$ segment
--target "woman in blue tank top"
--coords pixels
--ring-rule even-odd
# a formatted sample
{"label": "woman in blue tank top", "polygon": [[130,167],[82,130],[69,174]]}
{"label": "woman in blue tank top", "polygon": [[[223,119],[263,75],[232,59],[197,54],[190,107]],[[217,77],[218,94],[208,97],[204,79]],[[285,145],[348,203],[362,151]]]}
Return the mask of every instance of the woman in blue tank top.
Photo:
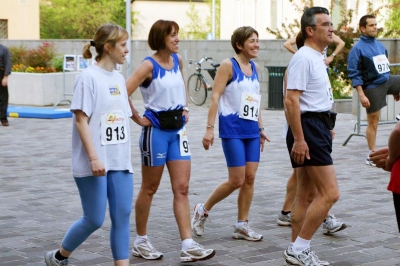
{"label": "woman in blue tank top", "polygon": [[224,60],[216,74],[209,108],[206,132],[203,139],[203,147],[208,151],[214,140],[214,126],[215,118],[218,108],[219,122],[219,135],[221,139],[229,174],[228,179],[220,184],[203,204],[199,203],[195,205],[193,217],[191,223],[193,233],[201,236],[204,232],[204,224],[212,207],[238,189],[238,219],[234,227],[233,238],[259,242],[263,236],[255,232],[250,228],[248,220],[249,212],[254,190],[254,181],[260,158],[260,150],[263,151],[265,140],[269,141],[264,131],[260,109],[260,90],[258,74],[258,65],[251,60],[257,57],[259,48],[258,32],[250,27],[241,27],[235,30],[231,38],[231,44],[236,53],[235,57]]}
{"label": "woman in blue tank top", "polygon": [[178,25],[175,21],[158,20],[151,28],[148,39],[148,43],[151,49],[157,51],[152,55],[145,58],[140,66],[127,80],[127,89],[130,96],[139,86],[141,91],[146,111],[142,119],[132,107],[133,120],[143,127],[139,143],[142,155],[142,185],[136,200],[135,211],[137,237],[133,244],[132,255],[150,260],[159,259],[164,255],[153,247],[147,235],[147,223],[153,197],[159,186],[165,164],[168,168],[174,197],[173,202],[174,212],[182,242],[182,249],[180,253],[180,262],[187,262],[211,259],[214,255],[216,250],[204,248],[192,239],[190,224],[190,210],[188,196],[191,162],[190,152],[184,124],[189,120],[189,109],[187,105],[187,94],[182,72],[182,57],[177,54],[179,50]]}

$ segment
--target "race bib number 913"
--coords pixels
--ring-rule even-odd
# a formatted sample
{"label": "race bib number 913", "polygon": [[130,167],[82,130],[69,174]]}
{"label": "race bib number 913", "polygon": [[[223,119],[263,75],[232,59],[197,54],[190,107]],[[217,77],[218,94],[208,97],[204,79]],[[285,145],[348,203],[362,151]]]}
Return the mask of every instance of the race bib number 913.
{"label": "race bib number 913", "polygon": [[240,118],[249,120],[258,121],[258,119],[260,104],[261,95],[249,92],[243,92],[242,95],[240,104],[239,115]]}
{"label": "race bib number 913", "polygon": [[103,145],[118,144],[123,143],[127,141],[129,132],[126,132],[126,121],[124,113],[121,111],[113,111],[115,112],[103,113],[101,119],[101,144]]}

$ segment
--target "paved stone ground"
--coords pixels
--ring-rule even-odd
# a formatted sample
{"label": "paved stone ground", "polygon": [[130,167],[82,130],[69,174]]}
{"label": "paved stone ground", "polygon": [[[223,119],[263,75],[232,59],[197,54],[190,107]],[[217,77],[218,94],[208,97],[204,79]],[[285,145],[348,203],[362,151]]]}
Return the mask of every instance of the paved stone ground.
{"label": "paved stone ground", "polygon": [[[43,265],[43,256],[46,251],[57,248],[67,229],[81,214],[80,200],[70,171],[71,119],[60,119],[54,120],[10,118],[10,127],[0,127],[0,265]],[[342,198],[333,208],[332,212],[347,224],[348,228],[332,236],[324,236],[320,227],[312,242],[312,246],[322,260],[327,260],[337,266],[362,265],[400,265],[400,242],[391,195],[386,189],[389,174],[379,169],[366,166],[364,162],[368,150],[364,137],[353,137],[345,147],[341,145],[353,131],[355,117],[349,114],[338,114],[333,156]],[[236,193],[215,206],[206,227],[205,236],[193,238],[207,247],[216,249],[217,253],[213,259],[191,265],[285,265],[282,255],[290,240],[291,228],[276,226],[276,218],[284,199],[286,182],[291,172],[288,156],[282,136],[283,111],[264,110],[262,114],[266,131],[271,139],[262,155],[256,181],[256,188],[251,211],[252,228],[264,235],[264,241],[255,243],[232,239],[231,235],[236,217]],[[191,106],[191,118],[188,127],[192,156],[192,173],[190,192],[190,205],[202,202],[222,180],[226,179],[227,171],[219,138],[210,151],[204,151],[200,142],[205,131],[207,108]],[[153,201],[148,233],[154,245],[164,253],[164,259],[157,261],[148,261],[131,257],[131,265],[180,265],[179,259],[180,241],[172,210],[172,194],[167,171],[165,172],[160,188]],[[110,221],[107,216],[105,224],[74,252],[70,259],[71,265],[113,265],[108,240]],[[140,162],[137,142],[140,128],[132,123],[133,155],[132,163],[135,171],[135,196],[138,191],[141,181]],[[377,145],[383,147],[394,124],[379,126]],[[136,236],[134,218],[132,214],[131,223],[131,240]],[[134,103],[141,110],[142,103],[138,101]]]}

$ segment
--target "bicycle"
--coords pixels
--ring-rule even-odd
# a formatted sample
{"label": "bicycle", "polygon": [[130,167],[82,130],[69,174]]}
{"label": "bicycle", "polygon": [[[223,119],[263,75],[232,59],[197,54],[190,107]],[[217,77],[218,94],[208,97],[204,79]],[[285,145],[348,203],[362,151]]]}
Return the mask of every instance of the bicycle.
{"label": "bicycle", "polygon": [[212,90],[212,86],[207,80],[201,72],[202,71],[201,64],[205,61],[209,61],[213,68],[207,69],[202,69],[207,71],[213,80],[214,80],[217,68],[220,64],[213,63],[211,57],[203,56],[198,62],[194,62],[191,58],[189,61],[189,66],[194,63],[196,66],[196,72],[191,75],[188,79],[187,86],[190,100],[196,105],[200,106],[200,105],[204,104],[207,98],[207,93]]}

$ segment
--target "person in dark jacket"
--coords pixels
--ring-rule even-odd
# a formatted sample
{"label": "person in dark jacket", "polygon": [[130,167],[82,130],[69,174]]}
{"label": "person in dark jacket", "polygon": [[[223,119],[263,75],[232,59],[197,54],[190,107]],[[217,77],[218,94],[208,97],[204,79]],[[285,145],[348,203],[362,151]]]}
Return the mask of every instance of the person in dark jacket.
{"label": "person in dark jacket", "polygon": [[[354,45],[349,54],[348,59],[348,65],[349,77],[352,81],[352,86],[357,90],[360,100],[361,105],[366,108],[368,124],[366,131],[366,135],[369,151],[370,152],[375,149],[377,129],[380,115],[380,109],[387,105],[386,100],[386,95],[392,94],[397,102],[399,100],[400,84],[400,75],[394,76],[390,74],[388,55],[387,51],[383,44],[376,39],[377,33],[377,23],[375,17],[371,15],[365,15],[360,19],[359,28],[362,33],[359,41]],[[372,166],[376,166],[367,155],[366,164]]]}
{"label": "person in dark jacket", "polygon": [[7,116],[8,100],[9,96],[8,91],[8,77],[11,73],[11,66],[12,64],[10,54],[8,48],[0,44],[0,120],[2,125],[5,126],[9,126]]}

